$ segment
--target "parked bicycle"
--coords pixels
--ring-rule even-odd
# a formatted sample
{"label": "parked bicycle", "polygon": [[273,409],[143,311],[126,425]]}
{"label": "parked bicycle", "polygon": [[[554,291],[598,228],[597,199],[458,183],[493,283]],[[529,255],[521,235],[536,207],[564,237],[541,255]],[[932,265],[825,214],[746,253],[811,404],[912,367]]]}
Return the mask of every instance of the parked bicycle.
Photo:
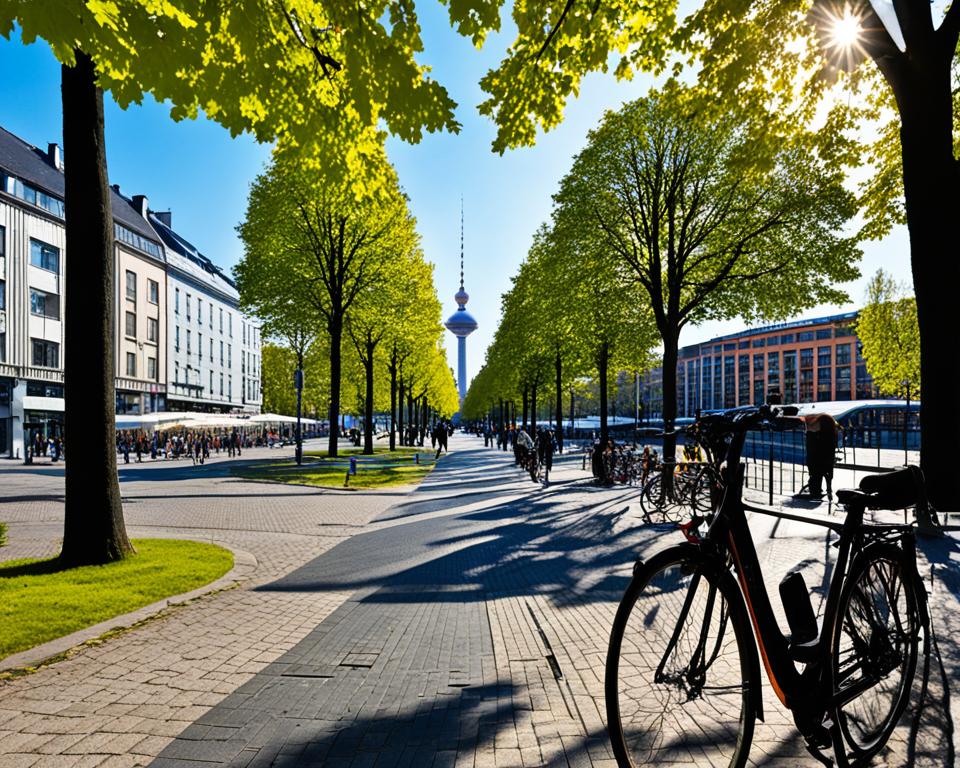
{"label": "parked bicycle", "polygon": [[723,497],[710,522],[698,517],[686,531],[689,543],[671,547],[634,566],[634,574],[616,614],[609,643],[605,681],[608,728],[619,766],[692,763],[739,768],[747,763],[756,718],[764,719],[761,691],[760,658],[776,697],[789,709],[810,753],[826,764],[864,766],[883,748],[907,705],[919,653],[929,655],[930,637],[926,594],[917,572],[914,532],[909,525],[870,525],[863,520],[865,509],[893,509],[924,502],[922,476],[916,468],[862,479],[859,490],[838,491],[838,500],[845,508],[845,519],[827,518],[817,522],[839,533],[838,552],[819,626],[801,574],[789,574],[779,586],[791,634],[782,634],[772,608],[742,502],[743,469],[740,458],[746,432],[753,428],[794,428],[798,420],[764,407],[713,418],[712,426],[727,436]]}

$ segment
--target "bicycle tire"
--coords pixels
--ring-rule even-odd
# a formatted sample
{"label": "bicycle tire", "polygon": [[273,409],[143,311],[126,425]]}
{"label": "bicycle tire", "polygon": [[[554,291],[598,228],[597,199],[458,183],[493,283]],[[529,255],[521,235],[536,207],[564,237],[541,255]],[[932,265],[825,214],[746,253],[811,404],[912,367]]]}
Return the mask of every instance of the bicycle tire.
{"label": "bicycle tire", "polygon": [[686,501],[682,497],[678,497],[675,484],[673,490],[668,492],[663,489],[663,473],[661,472],[649,480],[642,490],[640,500],[641,508],[647,519],[653,521],[656,517],[665,522],[678,523],[684,518],[687,507]]}
{"label": "bicycle tire", "polygon": [[719,485],[719,475],[712,466],[707,465],[700,468],[691,484],[690,497],[690,505],[694,513],[701,516],[706,516],[715,512],[719,500],[714,494],[714,488]]}
{"label": "bicycle tire", "polygon": [[[908,704],[916,669],[921,628],[917,602],[926,596],[918,596],[914,571],[901,548],[890,544],[873,544],[857,557],[842,590],[834,630],[831,669],[831,689],[833,693],[833,724],[834,755],[839,768],[864,764],[884,747]],[[847,696],[863,687],[863,691],[847,701]]]}
{"label": "bicycle tire", "polygon": [[[637,569],[621,601],[611,631],[605,670],[605,693],[608,730],[618,765],[627,768],[682,763],[743,768],[748,758],[761,691],[759,669],[752,631],[739,588],[728,571],[715,570],[688,544],[664,550]],[[703,664],[699,694],[691,696],[690,679],[683,679],[682,659],[696,659],[698,647]]]}

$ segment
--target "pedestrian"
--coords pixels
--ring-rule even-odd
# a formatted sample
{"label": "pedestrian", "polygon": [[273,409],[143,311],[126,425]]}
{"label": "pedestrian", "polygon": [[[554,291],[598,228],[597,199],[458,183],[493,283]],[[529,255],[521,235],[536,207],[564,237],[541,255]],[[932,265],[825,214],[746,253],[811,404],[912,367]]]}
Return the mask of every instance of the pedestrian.
{"label": "pedestrian", "polygon": [[815,414],[804,417],[805,427],[806,462],[809,474],[809,495],[811,499],[822,500],[822,484],[825,479],[828,502],[832,496],[832,483],[837,437],[839,426],[832,416],[825,414]]}
{"label": "pedestrian", "polygon": [[544,469],[544,479],[546,483],[549,478],[549,473],[552,468],[552,463],[553,457],[556,447],[556,441],[552,430],[541,429],[538,433],[537,438],[537,448],[540,462]]}

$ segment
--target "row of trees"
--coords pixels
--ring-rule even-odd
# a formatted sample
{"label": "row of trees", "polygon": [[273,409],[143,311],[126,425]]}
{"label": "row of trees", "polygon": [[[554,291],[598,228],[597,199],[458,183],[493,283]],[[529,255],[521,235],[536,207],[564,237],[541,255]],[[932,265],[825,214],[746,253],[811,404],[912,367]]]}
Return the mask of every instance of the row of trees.
{"label": "row of trees", "polygon": [[[433,282],[432,267],[424,259],[414,221],[393,170],[387,164],[378,177],[384,180],[359,198],[347,183],[333,185],[306,165],[278,159],[253,183],[246,218],[238,229],[246,252],[235,270],[242,301],[247,309],[262,320],[265,334],[284,343],[285,351],[270,349],[279,362],[292,357],[299,371],[311,360],[314,372],[325,367],[325,387],[310,394],[326,400],[330,425],[329,456],[337,455],[336,427],[351,385],[356,385],[356,401],[365,423],[364,453],[373,453],[374,410],[391,410],[391,449],[395,446],[397,424],[402,425],[405,399],[410,423],[415,406],[422,420],[428,409],[449,416],[458,408],[456,390],[442,344],[441,308]],[[293,376],[285,386],[292,390]]]}
{"label": "row of trees", "polygon": [[676,415],[678,344],[681,330],[704,320],[736,317],[782,319],[803,308],[846,299],[835,285],[856,278],[857,240],[842,234],[856,211],[855,196],[843,186],[843,168],[827,161],[815,135],[795,132],[792,137],[753,133],[736,110],[716,111],[703,91],[674,84],[605,115],[555,194],[552,220],[539,231],[510,291],[504,297],[502,319],[484,367],[467,396],[468,415],[486,412],[494,400],[531,397],[535,405],[537,389],[555,373],[557,422],[559,429],[564,379],[595,375],[600,385],[601,439],[606,440],[606,384],[612,371],[644,369],[659,346],[663,369],[663,416],[668,431]]}

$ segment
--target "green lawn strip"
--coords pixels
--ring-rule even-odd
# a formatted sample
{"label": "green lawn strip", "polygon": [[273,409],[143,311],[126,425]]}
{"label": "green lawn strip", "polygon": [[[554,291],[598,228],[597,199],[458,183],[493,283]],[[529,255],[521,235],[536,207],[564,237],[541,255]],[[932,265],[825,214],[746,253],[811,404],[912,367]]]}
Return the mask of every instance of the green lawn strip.
{"label": "green lawn strip", "polygon": [[216,545],[191,541],[152,539],[139,539],[133,541],[138,553],[113,564],[57,570],[57,559],[28,559],[0,563],[0,658],[13,654],[142,607],[164,598],[188,592],[216,580],[233,567],[232,553]]}
{"label": "green lawn strip", "polygon": [[5,523],[0,522],[0,546],[4,546],[7,542],[7,527]]}
{"label": "green lawn strip", "polygon": [[[321,487],[343,487],[351,454],[357,457],[357,474],[349,478],[348,488],[368,489],[417,483],[430,472],[434,464],[432,451],[413,448],[402,448],[391,452],[385,448],[370,456],[357,455],[357,450],[340,452],[339,457],[327,458],[325,451],[308,452],[305,456],[309,460],[301,466],[290,460],[277,461],[233,467],[233,475],[249,479]],[[413,461],[416,453],[420,455],[420,464]]]}

